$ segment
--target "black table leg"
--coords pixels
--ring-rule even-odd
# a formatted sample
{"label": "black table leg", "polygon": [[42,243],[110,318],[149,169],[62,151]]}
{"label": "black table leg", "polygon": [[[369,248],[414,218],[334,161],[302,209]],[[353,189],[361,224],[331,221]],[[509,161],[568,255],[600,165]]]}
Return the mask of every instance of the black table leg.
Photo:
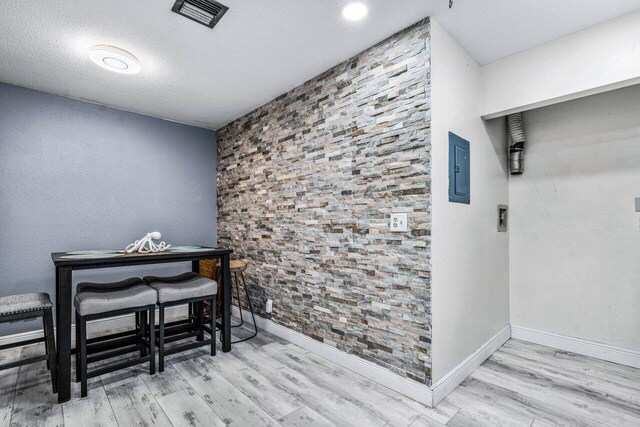
{"label": "black table leg", "polygon": [[71,350],[71,313],[72,309],[71,305],[72,269],[67,267],[56,267],[56,326],[57,348],[57,357],[58,377],[57,381],[58,389],[58,402],[62,403],[70,400],[71,372],[70,368]]}
{"label": "black table leg", "polygon": [[[192,303],[188,303],[188,316],[189,320],[193,325],[194,321],[193,318],[197,318],[198,312],[195,308],[196,304]],[[200,274],[200,261],[198,260],[193,260],[192,263],[192,272],[199,274]]]}
{"label": "black table leg", "polygon": [[222,294],[222,321],[221,325],[222,339],[222,348],[223,352],[229,352],[231,349],[231,300],[230,277],[230,254],[226,254],[221,256],[222,276],[223,287]]}

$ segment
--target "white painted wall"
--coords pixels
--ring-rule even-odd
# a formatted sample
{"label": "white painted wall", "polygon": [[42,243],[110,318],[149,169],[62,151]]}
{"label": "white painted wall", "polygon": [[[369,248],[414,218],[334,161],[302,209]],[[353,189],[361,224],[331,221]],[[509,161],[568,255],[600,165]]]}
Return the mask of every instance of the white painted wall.
{"label": "white painted wall", "polygon": [[632,13],[500,60],[482,67],[483,89],[481,115],[486,118],[493,118],[517,111],[522,111],[640,83],[640,11]]}
{"label": "white painted wall", "polygon": [[511,177],[509,198],[511,207],[510,248],[511,324],[584,339],[632,350],[640,351],[640,215],[634,211],[634,197],[640,197],[640,85],[535,110],[525,113],[525,129],[528,136],[524,175]]}
{"label": "white painted wall", "polygon": [[[480,116],[481,92],[480,66],[436,23],[432,22],[432,213],[432,383],[436,382],[509,324],[508,267],[508,233],[497,233],[497,205],[508,203],[508,178],[505,161],[506,147],[504,121],[500,120],[485,124]],[[470,141],[471,157],[471,205],[448,203],[448,134],[449,130]]]}

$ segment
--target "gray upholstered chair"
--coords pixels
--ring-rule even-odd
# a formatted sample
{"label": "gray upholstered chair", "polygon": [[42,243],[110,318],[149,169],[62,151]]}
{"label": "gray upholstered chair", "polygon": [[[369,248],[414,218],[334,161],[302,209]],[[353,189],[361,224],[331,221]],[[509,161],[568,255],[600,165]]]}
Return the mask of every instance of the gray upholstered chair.
{"label": "gray upholstered chair", "polygon": [[[157,304],[159,308],[158,353],[158,368],[161,373],[164,369],[164,356],[206,345],[211,345],[211,355],[216,356],[216,344],[215,340],[216,328],[215,315],[211,316],[208,325],[204,320],[204,301],[211,301],[211,307],[216,307],[217,283],[213,280],[201,276],[196,273],[189,272],[177,276],[165,277],[148,276],[143,278],[149,286],[157,291]],[[180,334],[173,334],[170,338],[166,338],[165,307],[187,304],[194,307],[189,309],[188,332]],[[169,349],[165,349],[165,343],[186,339],[196,337],[194,342],[174,346]],[[206,341],[204,335],[205,330],[210,336]]]}
{"label": "gray upholstered chair", "polygon": [[[77,372],[76,381],[81,382],[81,396],[85,397],[87,393],[87,379],[142,363],[149,362],[150,366],[150,374],[155,374],[155,328],[151,327],[147,334],[147,315],[150,325],[155,325],[155,305],[157,298],[157,292],[152,288],[148,287],[141,278],[132,278],[123,281],[110,283],[81,283],[77,285],[74,303],[76,311],[76,366]],[[87,321],[107,318],[130,313],[136,313],[136,319],[143,319],[137,323],[133,336],[126,336],[128,333],[109,335],[92,340],[88,346],[86,326]],[[107,359],[134,351],[140,351],[139,357],[116,363],[90,371],[87,370],[88,363]]]}
{"label": "gray upholstered chair", "polygon": [[50,371],[51,375],[53,393],[57,393],[57,375],[56,352],[53,329],[52,308],[52,303],[48,294],[44,293],[27,293],[22,294],[0,297],[0,323],[15,322],[33,319],[39,317],[43,317],[43,325],[44,335],[43,337],[16,342],[0,346],[0,351],[3,350],[45,341],[45,354],[5,364],[0,366],[0,371],[44,360],[47,360],[47,367]]}

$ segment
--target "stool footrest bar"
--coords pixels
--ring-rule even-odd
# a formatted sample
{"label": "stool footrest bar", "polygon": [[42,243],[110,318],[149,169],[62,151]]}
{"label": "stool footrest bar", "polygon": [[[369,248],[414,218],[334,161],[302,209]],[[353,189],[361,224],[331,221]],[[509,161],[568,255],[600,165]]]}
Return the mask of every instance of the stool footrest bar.
{"label": "stool footrest bar", "polygon": [[13,343],[2,345],[0,347],[0,351],[17,347],[24,346],[41,342],[45,342],[45,337],[40,337],[42,338],[28,339],[30,340],[21,341]]}
{"label": "stool footrest bar", "polygon": [[[189,332],[183,333],[178,335],[178,334],[167,337],[166,336],[164,340],[165,344],[170,343],[197,336],[199,332],[195,331],[193,332]],[[159,339],[157,337],[156,342],[159,342]]]}
{"label": "stool footrest bar", "polygon": [[117,338],[113,340],[109,341],[104,341],[92,344],[87,344],[87,354],[93,354],[98,353],[117,348],[134,345],[139,342],[139,338],[135,335],[122,338]]}
{"label": "stool footrest bar", "polygon": [[87,363],[93,363],[99,361],[126,354],[135,352],[140,350],[140,345],[131,345],[133,346],[119,348],[108,352],[99,353],[87,358]]}
{"label": "stool footrest bar", "polygon": [[138,335],[138,331],[135,329],[131,329],[126,331],[95,337],[87,339],[87,344],[89,345],[112,340],[119,338]]}
{"label": "stool footrest bar", "polygon": [[91,371],[87,372],[87,378],[92,378],[123,369],[130,367],[150,361],[150,356],[144,356],[146,357],[137,358],[116,363]]}
{"label": "stool footrest bar", "polygon": [[49,356],[45,354],[45,355],[38,356],[26,359],[24,359],[8,363],[0,366],[0,371],[17,367],[32,363],[38,362],[41,361],[46,360],[50,357]]}
{"label": "stool footrest bar", "polygon": [[206,339],[202,341],[197,341],[172,347],[164,351],[165,356],[193,349],[204,346],[211,345],[211,339]]}

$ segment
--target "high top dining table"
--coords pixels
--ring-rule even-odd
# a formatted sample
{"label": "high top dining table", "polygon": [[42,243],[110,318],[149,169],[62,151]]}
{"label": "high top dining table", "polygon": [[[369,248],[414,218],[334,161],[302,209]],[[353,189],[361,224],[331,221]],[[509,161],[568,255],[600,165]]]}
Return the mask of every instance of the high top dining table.
{"label": "high top dining table", "polygon": [[220,259],[222,267],[222,318],[220,326],[223,352],[231,351],[231,333],[230,329],[231,303],[230,280],[230,256],[233,251],[229,249],[198,246],[184,246],[163,252],[144,254],[135,253],[131,254],[118,253],[117,251],[92,251],[56,252],[51,254],[56,271],[56,323],[58,378],[58,403],[70,401],[71,379],[71,330],[72,308],[72,271],[77,270],[123,267],[138,265],[183,262],[192,261],[192,271],[199,272],[199,261],[205,259]]}

